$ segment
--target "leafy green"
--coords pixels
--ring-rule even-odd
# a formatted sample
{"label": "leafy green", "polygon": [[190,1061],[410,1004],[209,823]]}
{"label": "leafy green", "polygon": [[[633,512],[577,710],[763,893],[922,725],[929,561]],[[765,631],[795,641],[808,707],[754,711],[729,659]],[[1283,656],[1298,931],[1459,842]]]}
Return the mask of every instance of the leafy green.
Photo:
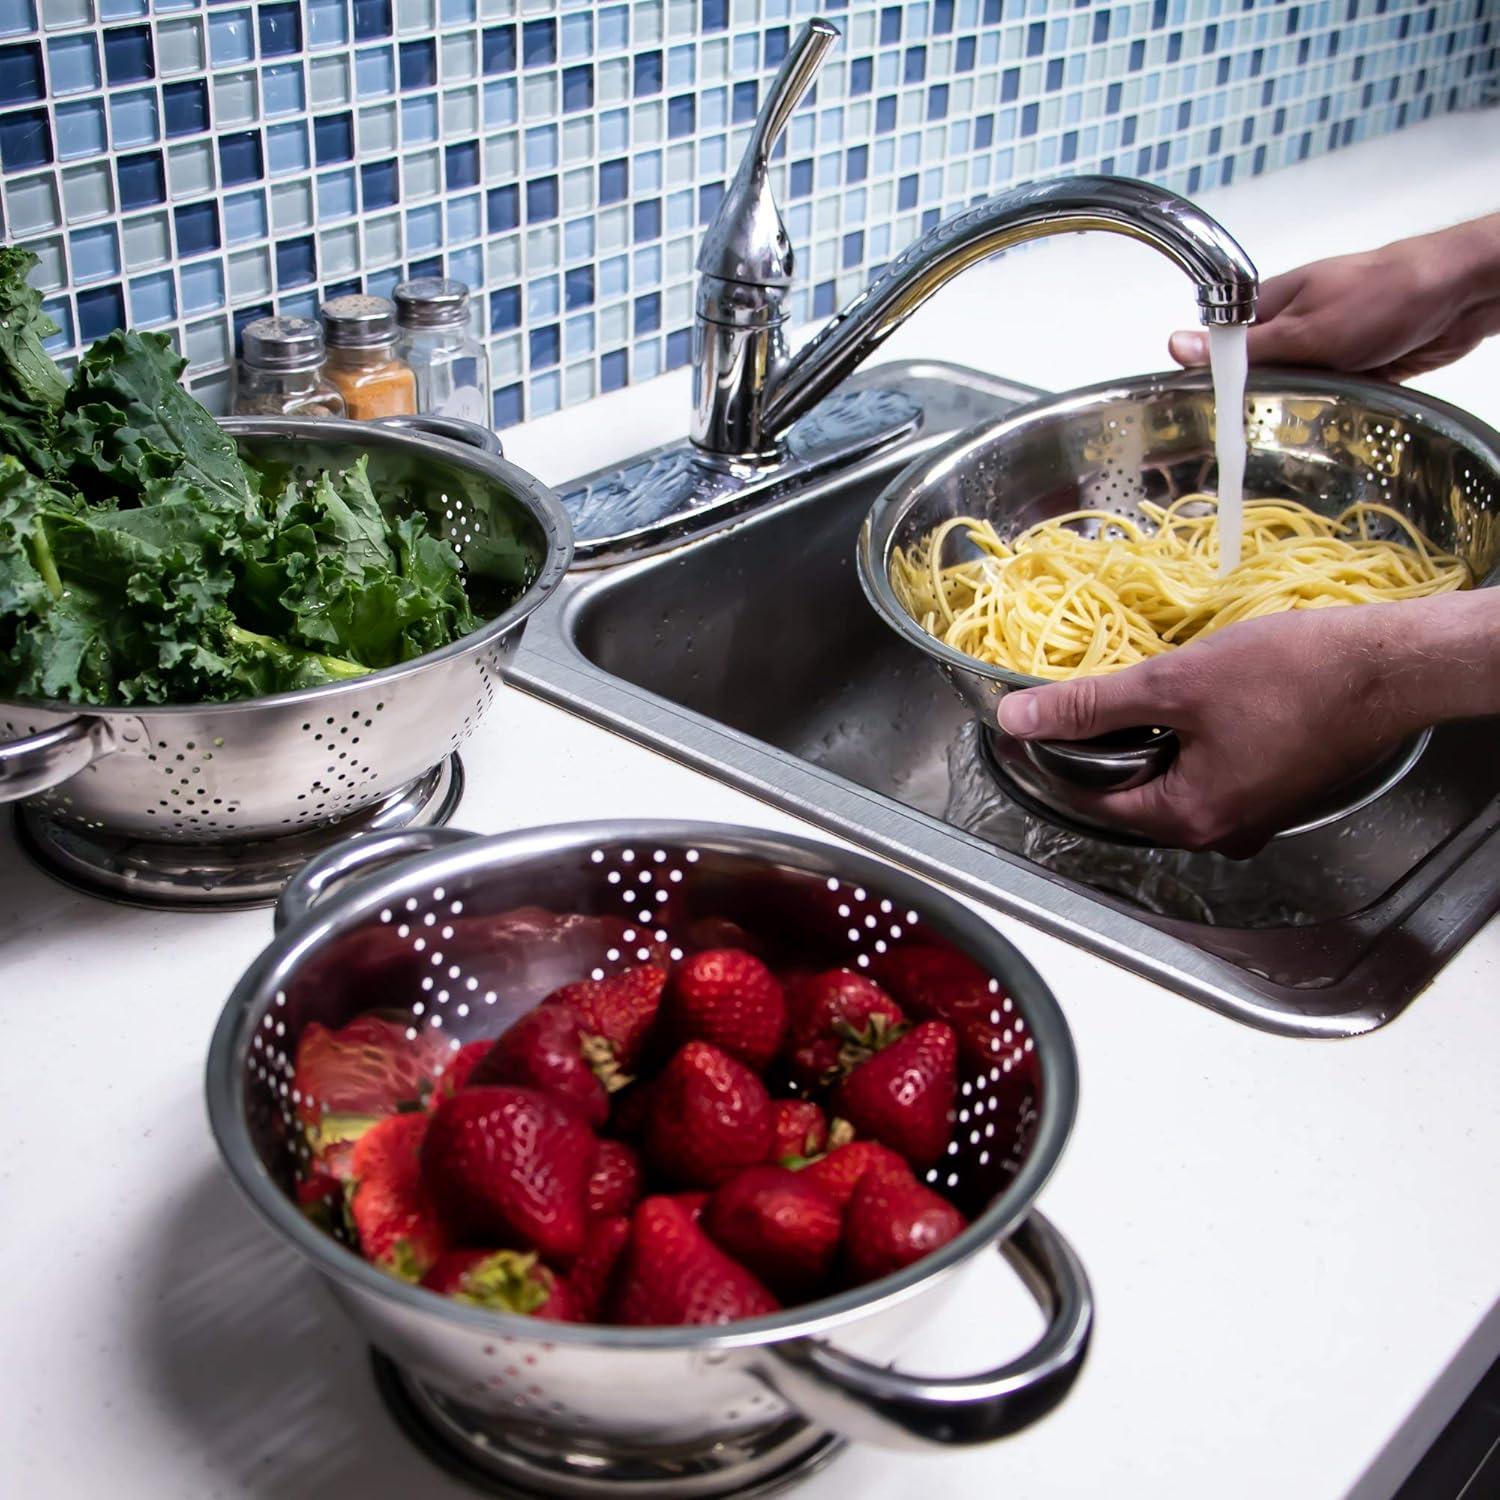
{"label": "leafy green", "polygon": [[43,341],[59,329],[41,310],[41,298],[24,279],[38,260],[32,252],[13,247],[0,247],[0,451],[20,458],[35,473],[46,474],[54,463],[53,444],[57,421],[67,387],[66,380],[45,351]]}
{"label": "leafy green", "polygon": [[[363,456],[345,470],[304,474],[285,465],[247,466],[233,441],[178,382],[185,364],[160,335],[119,332],[95,343],[68,384],[41,347],[50,329],[25,275],[33,261],[25,252],[0,251],[0,694],[109,705],[209,701],[261,695],[346,680],[440,647],[477,627],[458,555],[415,505],[419,481],[381,504]],[[486,570],[510,598],[534,575],[536,555],[501,525],[487,552]]]}

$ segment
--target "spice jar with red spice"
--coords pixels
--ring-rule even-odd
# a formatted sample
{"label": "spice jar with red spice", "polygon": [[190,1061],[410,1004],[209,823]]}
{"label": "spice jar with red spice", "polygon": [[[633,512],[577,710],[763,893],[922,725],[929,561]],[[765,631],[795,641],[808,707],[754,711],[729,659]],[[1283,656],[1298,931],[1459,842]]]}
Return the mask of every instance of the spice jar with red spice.
{"label": "spice jar with red spice", "polygon": [[360,420],[399,415],[414,415],[417,409],[415,377],[409,365],[394,352],[398,331],[396,309],[388,299],[373,296],[352,294],[329,299],[321,308],[326,344],[326,376],[342,395],[349,417]]}

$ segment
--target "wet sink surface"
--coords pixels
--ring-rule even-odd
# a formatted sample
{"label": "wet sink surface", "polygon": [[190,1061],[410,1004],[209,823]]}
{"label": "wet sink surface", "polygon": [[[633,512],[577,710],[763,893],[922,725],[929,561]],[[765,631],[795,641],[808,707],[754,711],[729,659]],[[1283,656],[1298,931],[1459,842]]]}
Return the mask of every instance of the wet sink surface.
{"label": "wet sink surface", "polygon": [[1298,1034],[1345,1035],[1367,1030],[1394,1016],[1494,907],[1500,882],[1500,808],[1494,771],[1495,724],[1466,725],[1441,732],[1412,775],[1390,795],[1345,823],[1276,844],[1251,861],[1127,848],[1076,836],[1026,814],[1003,795],[979,754],[977,727],[932,664],[885,627],[865,602],[853,568],[856,532],[881,486],[945,426],[957,427],[1024,403],[1030,392],[944,366],[887,366],[865,376],[897,380],[927,405],[931,421],[913,440],[676,552],[573,578],[530,626],[514,677],[525,687],[1089,947],[1252,1024]]}

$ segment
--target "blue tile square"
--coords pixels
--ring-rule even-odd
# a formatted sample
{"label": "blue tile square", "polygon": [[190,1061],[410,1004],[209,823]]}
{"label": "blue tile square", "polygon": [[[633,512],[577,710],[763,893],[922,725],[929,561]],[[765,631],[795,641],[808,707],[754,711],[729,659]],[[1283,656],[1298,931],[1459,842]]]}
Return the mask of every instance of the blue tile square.
{"label": "blue tile square", "polygon": [[76,295],[80,343],[89,344],[125,326],[124,300],[121,286],[117,284],[82,290]]}
{"label": "blue tile square", "polygon": [[43,310],[59,331],[43,339],[44,346],[50,353],[59,354],[74,346],[73,319],[70,303],[66,296],[43,301]]}
{"label": "blue tile square", "polygon": [[315,156],[318,166],[329,166],[353,160],[354,154],[354,137],[352,112],[343,112],[334,114],[316,117],[313,123]]}
{"label": "blue tile square", "polygon": [[884,96],[877,101],[876,116],[876,128],[878,133],[886,133],[895,130],[897,115],[897,101],[895,96]]}
{"label": "blue tile square", "polygon": [[973,147],[975,151],[986,151],[993,145],[994,137],[994,115],[984,115],[977,118],[974,123]]}
{"label": "blue tile square", "polygon": [[570,113],[592,108],[594,101],[594,71],[591,65],[585,64],[566,68],[562,71],[562,104],[564,112]]}
{"label": "blue tile square", "polygon": [[519,187],[515,184],[508,184],[490,190],[487,196],[487,220],[489,233],[494,234],[507,232],[518,228],[520,220],[520,202]]}
{"label": "blue tile square", "polygon": [[40,43],[28,42],[0,47],[0,95],[9,105],[40,100],[44,95],[42,58]]}
{"label": "blue tile square", "polygon": [[142,25],[116,28],[105,32],[103,39],[106,70],[108,81],[113,86],[148,81],[155,76],[154,56],[150,28]]}
{"label": "blue tile square", "polygon": [[860,97],[871,92],[873,86],[874,64],[872,57],[855,58],[850,64],[849,81],[849,93],[851,97]]}
{"label": "blue tile square", "polygon": [[45,109],[30,109],[0,115],[0,165],[7,173],[45,165],[53,161],[53,144]]}
{"label": "blue tile square", "polygon": [[436,95],[423,95],[404,99],[401,108],[402,132],[403,142],[408,145],[435,142],[438,136],[438,115]]}
{"label": "blue tile square", "polygon": [[955,53],[955,70],[961,72],[971,71],[975,68],[977,60],[977,40],[972,37],[963,37],[958,40]]}
{"label": "blue tile square", "polygon": [[585,10],[562,16],[560,24],[560,49],[563,60],[572,60],[589,57],[593,51],[593,17],[589,11]]}
{"label": "blue tile square", "polygon": [[728,28],[728,0],[701,0],[700,10],[701,16],[701,30],[705,33],[724,30]]}
{"label": "blue tile square", "polygon": [[901,41],[902,23],[902,8],[898,5],[884,7],[880,12],[879,25],[879,41],[881,45],[893,45]]}
{"label": "blue tile square", "polygon": [[429,253],[440,248],[442,241],[442,204],[434,202],[409,211],[406,216],[406,240],[408,252],[416,254]]}
{"label": "blue tile square", "polygon": [[598,197],[601,205],[605,206],[624,201],[629,193],[629,159],[619,158],[600,163],[598,170]]}
{"label": "blue tile square", "polygon": [[182,306],[185,314],[195,314],[222,307],[225,301],[223,268],[218,260],[204,260],[183,267],[179,274]]}
{"label": "blue tile square", "polygon": [[[224,199],[224,225],[226,241],[231,245],[265,238],[267,233],[267,220],[264,194],[262,190],[254,190],[249,192],[231,195]],[[179,231],[179,246],[182,238]]]}
{"label": "blue tile square", "polygon": [[638,337],[659,331],[661,324],[661,297],[659,293],[654,292],[635,298],[633,313],[634,335]]}
{"label": "blue tile square", "polygon": [[395,77],[393,56],[390,47],[364,49],[358,52],[355,59],[355,78],[358,97],[364,99],[381,97],[393,93],[395,88]]}
{"label": "blue tile square", "polygon": [[402,92],[434,87],[437,80],[436,47],[434,39],[427,38],[401,43],[399,49],[399,75]]}
{"label": "blue tile square", "polygon": [[170,272],[162,271],[136,278],[130,282],[131,324],[138,326],[152,326],[173,321],[176,316],[176,302],[174,282]]}
{"label": "blue tile square", "polygon": [[601,391],[606,393],[623,388],[628,380],[628,351],[622,349],[612,351],[603,355],[600,362],[600,375]]}
{"label": "blue tile square", "polygon": [[484,118],[487,127],[514,125],[518,118],[518,88],[515,78],[498,78],[484,85]]}
{"label": "blue tile square", "polygon": [[130,148],[154,143],[159,137],[156,96],[154,90],[138,90],[113,96],[110,102],[110,115],[114,145],[118,148]]}
{"label": "blue tile square", "polygon": [[211,201],[178,206],[174,211],[178,256],[191,256],[219,249],[221,245],[217,206]]}
{"label": "blue tile square", "polygon": [[54,94],[67,94],[97,89],[100,84],[99,60],[93,35],[71,35],[49,39],[48,46],[51,86]]}
{"label": "blue tile square", "polygon": [[163,160],[160,151],[148,151],[134,155],[119,157],[116,168],[120,206],[126,211],[163,203],[167,199]]}
{"label": "blue tile square", "polygon": [[755,119],[758,108],[758,90],[754,80],[735,82],[732,92],[732,119],[734,123],[747,123]]}
{"label": "blue tile square", "polygon": [[557,61],[557,29],[555,20],[549,18],[524,22],[522,33],[522,55],[525,68],[529,69],[551,65]]}
{"label": "blue tile square", "polygon": [[479,146],[477,141],[467,141],[448,146],[445,152],[445,181],[448,192],[456,192],[471,188],[478,184],[480,172]]}
{"label": "blue tile square", "polygon": [[1026,36],[1026,56],[1033,57],[1041,55],[1045,46],[1046,22],[1037,21],[1029,24]]}
{"label": "blue tile square", "polygon": [[560,357],[560,330],[557,324],[548,324],[531,330],[528,341],[531,369],[536,370],[556,365]]}
{"label": "blue tile square", "polygon": [[266,133],[266,153],[268,169],[272,176],[307,170],[310,164],[306,121],[301,119],[269,127]]}
{"label": "blue tile square", "polygon": [[[106,134],[105,113],[102,101],[97,98],[60,103],[55,106],[56,145],[59,158],[64,161],[100,155],[106,150]],[[4,118],[0,118],[0,146],[3,146]],[[15,170],[7,156],[4,164],[7,171]],[[42,111],[35,111],[39,115],[46,119]]]}
{"label": "blue tile square", "polygon": [[583,266],[568,270],[565,274],[565,306],[569,312],[592,305],[595,298],[595,275],[593,266]]}
{"label": "blue tile square", "polygon": [[521,289],[517,286],[510,286],[492,292],[490,296],[490,329],[493,334],[507,332],[519,328],[521,319]]}
{"label": "blue tile square", "polygon": [[716,212],[724,197],[725,187],[721,181],[702,185],[699,190],[698,224],[704,227],[711,223]]}
{"label": "blue tile square", "polygon": [[282,0],[282,3],[262,4],[258,11],[260,50],[263,58],[289,55],[302,51],[302,27],[299,5],[292,0]]}
{"label": "blue tile square", "polygon": [[348,13],[347,0],[306,0],[306,21],[307,43],[311,49],[345,45],[349,39]]}
{"label": "blue tile square", "polygon": [[71,261],[75,282],[97,281],[117,276],[120,271],[118,236],[114,225],[106,224],[76,231],[69,236]]}
{"label": "blue tile square", "polygon": [[0,0],[0,35],[28,34],[36,29],[36,15],[31,0]]}
{"label": "blue tile square", "polygon": [[395,158],[361,165],[360,171],[363,208],[368,212],[393,206],[399,199],[399,167]]}
{"label": "blue tile square", "polygon": [[449,243],[479,238],[483,232],[483,214],[482,199],[476,194],[469,197],[449,200],[446,205],[447,223],[447,238]]}
{"label": "blue tile square", "polygon": [[666,353],[666,366],[669,371],[687,365],[691,357],[692,331],[685,328],[669,332],[665,340]]}
{"label": "blue tile square", "polygon": [[317,188],[318,215],[320,222],[324,222],[352,216],[357,212],[356,185],[355,172],[351,167],[321,174],[318,179]]}
{"label": "blue tile square", "polygon": [[779,66],[789,49],[789,28],[782,26],[768,29],[764,41],[764,66],[768,68]]}
{"label": "blue tile square", "polygon": [[497,389],[492,396],[492,411],[494,428],[501,429],[521,423],[524,418],[524,399],[522,386],[517,383]]}
{"label": "blue tile square", "polygon": [[808,197],[812,193],[814,180],[814,162],[809,158],[793,162],[790,167],[788,193],[791,198]]}
{"label": "blue tile square", "polygon": [[927,92],[927,100],[926,117],[929,122],[947,118],[949,105],[949,89],[947,84],[931,85]]}
{"label": "blue tile square", "polygon": [[623,108],[600,113],[598,125],[598,147],[600,152],[613,155],[628,149],[630,138],[628,114]]}
{"label": "blue tile square", "polygon": [[530,179],[526,186],[526,214],[528,223],[544,222],[555,218],[558,212],[558,179],[554,176]]}
{"label": "blue tile square", "polygon": [[632,89],[634,97],[639,98],[660,92],[663,85],[663,55],[659,50],[635,54],[633,62]]}
{"label": "blue tile square", "polygon": [[486,28],[482,40],[482,69],[486,76],[516,71],[517,62],[515,28],[512,24]]}
{"label": "blue tile square", "polygon": [[453,278],[460,281],[471,288],[483,287],[485,276],[483,247],[477,245],[449,252],[448,274]]}
{"label": "blue tile square", "polygon": [[200,132],[208,128],[209,113],[208,109],[207,86],[204,80],[195,79],[163,85],[162,98],[165,132],[169,138]]}
{"label": "blue tile square", "polygon": [[264,115],[271,117],[300,112],[305,108],[304,82],[301,64],[295,63],[265,68],[262,73],[262,100]]}
{"label": "blue tile square", "polygon": [[955,9],[954,0],[933,0],[931,15],[931,34],[935,36],[946,35],[953,31]]}
{"label": "blue tile square", "polygon": [[909,85],[925,81],[927,60],[925,46],[918,45],[905,50],[903,68],[903,81]]}
{"label": "blue tile square", "polygon": [[897,206],[899,211],[905,212],[915,208],[919,199],[920,181],[918,175],[914,173],[902,177],[898,184]]}
{"label": "blue tile square", "polygon": [[560,310],[559,286],[557,277],[534,278],[528,285],[526,314],[528,319],[534,323],[555,320]]}
{"label": "blue tile square", "polygon": [[148,8],[147,0],[98,0],[98,8],[99,18],[104,21],[136,18],[146,16]]}
{"label": "blue tile square", "polygon": [[693,135],[696,126],[696,107],[694,95],[684,94],[669,99],[667,113],[669,138],[675,139]]}
{"label": "blue tile square", "polygon": [[312,320],[317,319],[320,299],[314,292],[285,294],[277,300],[281,316],[296,317]]}
{"label": "blue tile square", "polygon": [[444,26],[455,26],[473,22],[476,18],[476,0],[441,0],[441,19]]}
{"label": "blue tile square", "polygon": [[390,37],[392,33],[392,0],[353,0],[354,38],[360,42]]}
{"label": "blue tile square", "polygon": [[230,187],[261,179],[265,175],[260,134],[254,130],[223,135],[219,140],[220,177],[224,185]]}
{"label": "blue tile square", "polygon": [[252,17],[249,10],[238,10],[230,12],[220,12],[210,15],[208,23],[211,60],[216,69],[250,62],[254,58],[255,38]]}
{"label": "blue tile square", "polygon": [[597,18],[597,39],[599,52],[622,50],[629,42],[629,19],[627,6],[615,5],[599,10]]}
{"label": "blue tile square", "polygon": [[660,237],[662,221],[661,212],[661,202],[659,197],[635,203],[633,213],[633,238],[637,243]]}
{"label": "blue tile square", "polygon": [[309,235],[278,241],[275,253],[277,287],[280,292],[315,282],[317,274],[316,257],[313,237]]}

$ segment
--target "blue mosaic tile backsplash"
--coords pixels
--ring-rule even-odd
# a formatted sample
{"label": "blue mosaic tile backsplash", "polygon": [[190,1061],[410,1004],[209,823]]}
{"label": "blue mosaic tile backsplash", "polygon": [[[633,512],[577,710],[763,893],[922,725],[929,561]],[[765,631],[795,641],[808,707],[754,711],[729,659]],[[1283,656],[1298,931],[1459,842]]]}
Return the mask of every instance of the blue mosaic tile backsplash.
{"label": "blue mosaic tile backsplash", "polygon": [[0,0],[0,160],[5,238],[31,246],[63,356],[119,325],[167,329],[191,362],[191,384],[211,406],[223,407],[238,328],[266,311],[310,315],[323,297],[357,289],[386,294],[402,276],[444,274],[469,283],[492,355],[497,427],[549,412],[689,361],[695,245],[738,159],[761,96],[802,17],[825,12],[845,32],[779,153],[777,188],[803,277],[794,308],[801,319],[833,313],[914,236],[977,198],[1034,175],[1099,170],[1148,177],[1189,195],[1481,101],[1499,71],[1494,0],[1100,0],[931,0],[903,5],[811,0],[257,0]]}

